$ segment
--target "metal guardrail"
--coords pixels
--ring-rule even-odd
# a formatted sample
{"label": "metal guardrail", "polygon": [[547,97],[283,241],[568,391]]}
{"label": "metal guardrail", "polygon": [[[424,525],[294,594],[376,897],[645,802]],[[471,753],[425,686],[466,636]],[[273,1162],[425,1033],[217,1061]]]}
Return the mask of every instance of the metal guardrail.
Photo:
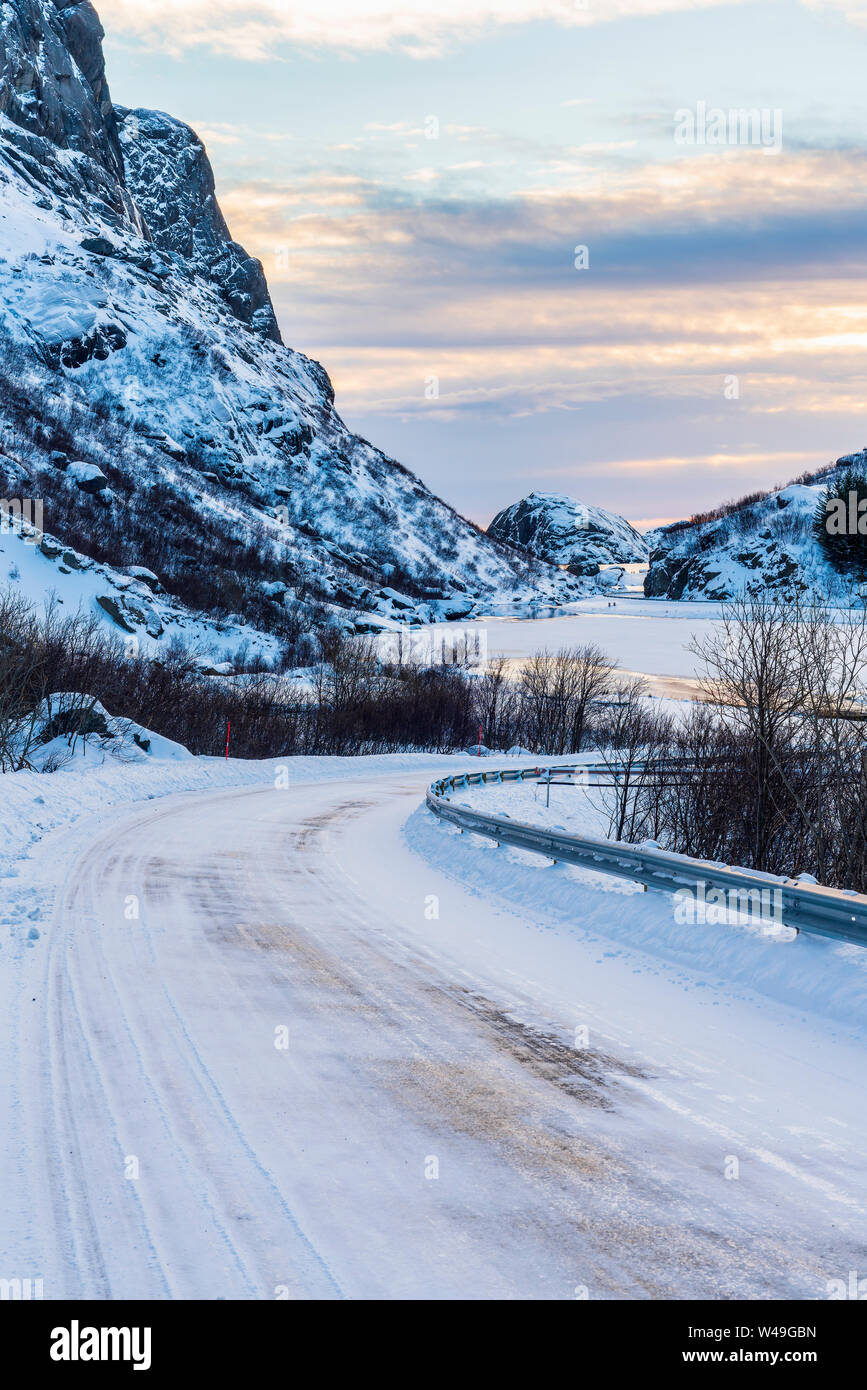
{"label": "metal guardrail", "polygon": [[427,792],[426,805],[438,818],[497,842],[539,853],[555,860],[637,882],[649,889],[675,893],[682,889],[708,894],[713,890],[740,896],[771,891],[780,893],[782,923],[797,930],[867,947],[867,896],[745,869],[698,860],[654,847],[624,843],[537,827],[454,804],[448,794],[474,786],[532,780],[543,782],[554,774],[580,774],[581,781],[575,785],[609,785],[618,774],[617,767],[602,763],[485,771],[461,774],[436,781]]}

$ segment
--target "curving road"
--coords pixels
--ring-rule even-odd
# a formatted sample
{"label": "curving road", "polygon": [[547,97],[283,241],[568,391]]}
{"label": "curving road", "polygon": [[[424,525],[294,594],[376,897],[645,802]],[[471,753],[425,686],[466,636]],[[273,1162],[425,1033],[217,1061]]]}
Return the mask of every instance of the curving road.
{"label": "curving road", "polygon": [[[806,1050],[795,1019],[787,1035],[776,1011],[750,1059],[737,1032],[738,1007],[755,1015],[754,1000],[732,1005],[718,1034],[698,1011],[688,1054],[676,1056],[664,1021],[679,989],[686,1029],[696,1006],[673,973],[659,973],[657,1006],[639,1028],[619,990],[598,950],[547,941],[544,931],[411,852],[400,831],[423,795],[427,778],[407,773],[310,786],[209,793],[147,804],[114,819],[77,859],[58,898],[45,988],[27,1022],[29,1095],[18,1097],[30,1161],[20,1177],[33,1218],[30,1255],[50,1298],[536,1298],[824,1297],[825,1281],[856,1267],[866,1225],[860,1055],[847,1041]],[[780,1056],[804,1070],[797,1096],[779,1094]],[[593,1015],[593,1048],[572,1046],[573,1020]],[[538,971],[526,972],[526,933],[533,928]],[[725,1159],[741,1156],[740,1180],[726,1180]],[[504,949],[492,959],[489,942],[499,931]],[[815,1137],[805,1142],[804,1114],[814,1121]]]}

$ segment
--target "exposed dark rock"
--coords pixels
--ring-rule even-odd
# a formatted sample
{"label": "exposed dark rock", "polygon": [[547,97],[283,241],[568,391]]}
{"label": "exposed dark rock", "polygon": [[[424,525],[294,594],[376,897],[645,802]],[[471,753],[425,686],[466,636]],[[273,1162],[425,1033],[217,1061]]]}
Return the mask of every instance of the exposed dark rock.
{"label": "exposed dark rock", "polygon": [[133,633],[137,630],[135,624],[130,620],[120,599],[111,595],[98,596],[96,602],[118,626],[128,633]]}
{"label": "exposed dark rock", "polygon": [[55,369],[61,367],[74,370],[92,360],[106,361],[110,354],[126,346],[127,338],[123,329],[113,324],[103,324],[92,328],[86,333],[59,343],[50,343],[45,346],[43,354],[47,363]]}
{"label": "exposed dark rock", "polygon": [[104,237],[89,237],[82,240],[81,245],[83,249],[93,254],[105,257],[111,257],[117,254],[117,251],[113,244]]}
{"label": "exposed dark rock", "polygon": [[123,165],[106,77],[102,48],[103,29],[89,0],[55,0],[54,4],[39,0],[16,0],[16,4],[4,4],[0,33],[0,112],[27,132],[43,137],[59,148],[77,151],[98,163],[116,179],[122,180]]}
{"label": "exposed dark rock", "polygon": [[70,464],[67,475],[81,491],[89,495],[95,495],[104,491],[108,486],[108,480],[104,473],[95,465],[89,464],[83,461],[78,461]]}
{"label": "exposed dark rock", "polygon": [[158,111],[117,109],[128,184],[157,247],[181,257],[197,273],[213,283],[237,317],[274,342],[282,342],[261,263],[233,241],[216,198],[214,174],[202,142],[189,126]]}

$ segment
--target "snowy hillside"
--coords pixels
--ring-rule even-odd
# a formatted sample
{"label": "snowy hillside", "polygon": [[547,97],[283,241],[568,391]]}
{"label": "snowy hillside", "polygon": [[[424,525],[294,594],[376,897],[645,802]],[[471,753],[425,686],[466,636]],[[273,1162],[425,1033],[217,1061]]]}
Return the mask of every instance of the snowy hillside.
{"label": "snowy hillside", "polygon": [[589,506],[563,494],[535,492],[497,514],[488,528],[488,535],[516,546],[551,564],[568,567],[580,576],[596,576],[602,565],[613,563],[639,563],[647,559],[648,551],[643,537],[623,518],[600,507]]}
{"label": "snowy hillside", "polygon": [[[55,556],[42,549],[35,596],[51,584],[66,601],[97,601],[89,583],[69,582],[61,556],[69,550],[116,576],[138,565],[153,571],[174,613],[206,613],[234,640],[256,629],[280,640],[328,620],[361,631],[468,615],[479,601],[504,603],[575,598],[592,587],[492,541],[438,499],[405,468],[349,432],[335,411],[332,387],[323,367],[282,345],[261,266],[232,241],[215,198],[213,176],[204,148],[189,128],[160,113],[113,108],[105,77],[99,21],[89,4],[17,0],[0,8],[0,497],[44,500],[44,531]],[[0,582],[16,581],[17,542],[5,537]],[[125,624],[153,640],[154,624],[127,611]]]}
{"label": "snowy hillside", "polygon": [[654,533],[649,569],[645,582],[645,594],[652,598],[722,600],[740,593],[775,593],[794,587],[799,591],[844,602],[851,600],[851,585],[827,563],[812,534],[814,514],[827,485],[838,470],[848,466],[867,467],[867,450],[844,457],[805,480],[722,509],[708,518],[676,523]]}

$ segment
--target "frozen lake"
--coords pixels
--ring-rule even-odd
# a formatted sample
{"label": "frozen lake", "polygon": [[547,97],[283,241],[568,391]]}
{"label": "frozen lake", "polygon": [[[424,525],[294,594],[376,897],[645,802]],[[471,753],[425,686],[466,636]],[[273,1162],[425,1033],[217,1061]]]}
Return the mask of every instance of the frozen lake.
{"label": "frozen lake", "polygon": [[720,605],[714,604],[621,598],[613,600],[590,598],[573,605],[567,613],[545,618],[514,619],[492,618],[476,625],[486,630],[489,656],[500,655],[520,660],[545,647],[550,649],[596,643],[623,669],[652,675],[693,677],[696,673],[696,658],[686,649],[693,639],[709,634],[720,615]]}
{"label": "frozen lake", "polygon": [[479,619],[413,630],[413,640],[455,649],[454,644],[466,641],[467,647],[488,658],[504,657],[517,668],[536,652],[594,644],[600,647],[624,675],[646,675],[652,694],[680,699],[695,698],[699,662],[688,646],[710,634],[722,613],[721,603],[645,599],[642,588],[647,566],[638,564],[626,566],[620,583],[607,594],[598,594],[555,610],[542,607],[529,616],[504,616],[494,611]]}
{"label": "frozen lake", "polygon": [[424,631],[425,639],[436,641],[440,633],[446,642],[452,642],[458,629],[472,642],[477,630],[489,658],[502,656],[518,665],[539,650],[581,646],[596,643],[624,673],[638,673],[651,677],[651,687],[657,693],[690,698],[694,693],[693,682],[699,666],[696,657],[687,649],[692,641],[710,634],[721,613],[721,604],[651,600],[619,594],[613,598],[595,597],[582,600],[551,615],[518,618],[491,616],[461,624],[440,624]]}

